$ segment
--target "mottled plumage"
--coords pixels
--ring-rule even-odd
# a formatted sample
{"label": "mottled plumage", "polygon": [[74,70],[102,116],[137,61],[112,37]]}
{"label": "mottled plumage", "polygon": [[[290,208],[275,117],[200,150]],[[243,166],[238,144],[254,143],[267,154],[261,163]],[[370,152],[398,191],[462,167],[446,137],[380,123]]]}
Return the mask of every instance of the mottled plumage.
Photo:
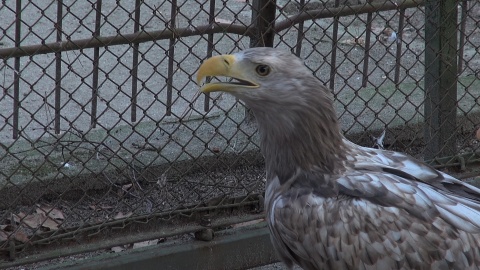
{"label": "mottled plumage", "polygon": [[237,79],[237,82],[209,83],[200,88],[202,92],[223,91],[228,92],[241,99],[253,110],[258,123],[261,140],[261,149],[265,157],[267,173],[266,202],[267,218],[273,243],[281,259],[290,267],[295,263],[305,269],[476,269],[480,267],[480,190],[439,171],[405,154],[378,149],[364,148],[346,140],[341,133],[333,107],[330,91],[319,82],[296,56],[278,49],[266,48],[253,48],[231,55],[216,56],[206,61],[199,70],[198,81],[207,76],[225,76]]}

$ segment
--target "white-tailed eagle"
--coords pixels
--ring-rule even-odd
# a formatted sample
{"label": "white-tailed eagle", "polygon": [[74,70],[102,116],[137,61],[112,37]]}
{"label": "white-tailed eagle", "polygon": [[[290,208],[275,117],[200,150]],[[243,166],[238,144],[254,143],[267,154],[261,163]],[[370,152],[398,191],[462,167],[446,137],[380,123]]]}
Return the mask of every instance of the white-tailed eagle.
{"label": "white-tailed eagle", "polygon": [[252,48],[234,54],[216,56],[204,61],[198,72],[198,83],[207,76],[224,76],[234,79],[229,82],[211,82],[200,87],[202,92],[225,91],[242,100],[254,113],[258,124],[262,152],[265,158],[267,174],[266,201],[267,219],[273,243],[281,259],[289,266],[296,264],[305,269],[475,269],[480,268],[480,190],[439,171],[403,153],[361,147],[345,139],[342,135],[332,103],[331,91],[322,85],[304,65],[302,61],[291,53],[271,48]]}

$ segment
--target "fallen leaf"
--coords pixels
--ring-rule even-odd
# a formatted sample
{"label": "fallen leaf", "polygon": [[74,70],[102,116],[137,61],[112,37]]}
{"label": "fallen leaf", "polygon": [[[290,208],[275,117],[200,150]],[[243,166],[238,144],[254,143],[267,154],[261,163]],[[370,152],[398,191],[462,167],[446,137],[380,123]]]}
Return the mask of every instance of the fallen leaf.
{"label": "fallen leaf", "polygon": [[28,236],[24,233],[20,231],[18,231],[14,233],[14,239],[23,243],[25,243],[29,241],[29,240]]}
{"label": "fallen leaf", "polygon": [[39,205],[37,204],[38,209],[37,207],[36,212],[39,213],[43,213],[47,215],[47,216],[51,218],[60,220],[64,220],[65,218],[62,211],[56,208],[46,205]]}
{"label": "fallen leaf", "polygon": [[122,186],[122,190],[127,191],[134,185],[132,184],[126,184]]}
{"label": "fallen leaf", "polygon": [[386,27],[388,28],[384,28],[382,32],[384,35],[389,36],[393,33],[394,33],[393,29]]}
{"label": "fallen leaf", "polygon": [[396,32],[392,32],[390,36],[387,37],[387,41],[389,42],[393,42],[397,40],[397,36]]}
{"label": "fallen leaf", "polygon": [[114,246],[116,247],[112,247],[111,250],[116,253],[121,252],[125,250],[126,250],[126,248],[121,246]]}
{"label": "fallen leaf", "polygon": [[168,170],[164,172],[163,172],[160,177],[157,181],[157,183],[156,184],[163,188],[166,186],[167,182],[167,176],[166,174]]}
{"label": "fallen leaf", "polygon": [[11,232],[15,230],[15,227],[12,225],[2,225],[1,227],[0,225],[0,229],[8,232]]}
{"label": "fallen leaf", "polygon": [[8,234],[2,230],[0,230],[0,242],[6,241],[8,238],[9,234]]}
{"label": "fallen leaf", "polygon": [[10,217],[6,218],[13,224],[16,223],[20,223],[20,216],[22,217],[26,216],[24,215],[27,215],[22,212],[20,212],[20,213],[16,215],[17,214],[13,214],[11,215],[13,218],[13,222]]}
{"label": "fallen leaf", "polygon": [[124,193],[128,193],[128,191],[132,188],[133,184],[124,184],[126,185],[122,185],[121,190],[120,188],[117,192],[117,195],[121,197],[122,196],[126,194]]}
{"label": "fallen leaf", "polygon": [[41,226],[50,230],[58,230],[59,223],[58,223],[54,220],[48,217],[47,217],[45,221],[43,222]]}
{"label": "fallen leaf", "polygon": [[15,222],[19,223],[24,224],[31,228],[38,228],[41,224],[42,223],[42,219],[41,214],[34,214],[26,215],[25,213],[21,212],[16,215],[14,215],[14,218]]}
{"label": "fallen leaf", "polygon": [[224,23],[229,24],[233,23],[232,21],[224,19],[219,18],[215,18],[214,21],[217,23]]}
{"label": "fallen leaf", "polygon": [[109,210],[114,208],[112,206],[104,205],[89,205],[89,208],[96,211]]}
{"label": "fallen leaf", "polygon": [[397,33],[392,29],[387,27],[382,30],[383,37],[381,37],[381,40],[385,42],[390,42],[390,43],[394,42],[397,38]]}
{"label": "fallen leaf", "polygon": [[155,245],[159,244],[158,243],[158,239],[153,239],[155,240],[151,240],[135,243],[133,245],[133,249],[144,247]]}
{"label": "fallen leaf", "polygon": [[205,241],[209,241],[213,240],[214,236],[215,236],[215,232],[210,228],[206,228],[195,232],[194,235],[195,239]]}
{"label": "fallen leaf", "polygon": [[248,221],[240,223],[239,223],[232,225],[233,228],[237,228],[242,227],[253,225],[264,221],[264,219],[257,219],[255,220]]}
{"label": "fallen leaf", "polygon": [[340,44],[351,45],[353,46],[358,45],[365,46],[365,42],[364,38],[362,38],[356,37],[358,38],[353,38],[344,40],[339,42]]}
{"label": "fallen leaf", "polygon": [[125,214],[124,214],[121,212],[117,213],[114,217],[115,220],[124,218],[128,218],[128,217],[132,216],[133,212],[129,211],[131,212],[129,212]]}
{"label": "fallen leaf", "polygon": [[14,233],[2,230],[0,230],[0,242],[2,242],[6,241],[10,238],[11,239],[13,234],[13,239],[14,239],[23,243],[25,243],[29,241],[29,239],[27,235],[23,232],[19,231],[15,232]]}
{"label": "fallen leaf", "polygon": [[27,215],[26,215],[22,212],[16,215],[18,218],[18,222],[16,219],[16,222],[25,224],[26,225],[31,228],[37,228],[41,226],[45,228],[47,228],[51,230],[57,230],[59,224],[54,220],[49,217],[46,216],[45,213],[35,213]]}
{"label": "fallen leaf", "polygon": [[372,32],[378,35],[378,34],[382,33],[382,31],[386,28],[379,26],[372,26],[371,29]]}
{"label": "fallen leaf", "polygon": [[479,140],[480,142],[480,127],[478,130],[477,128],[476,136],[477,140]]}

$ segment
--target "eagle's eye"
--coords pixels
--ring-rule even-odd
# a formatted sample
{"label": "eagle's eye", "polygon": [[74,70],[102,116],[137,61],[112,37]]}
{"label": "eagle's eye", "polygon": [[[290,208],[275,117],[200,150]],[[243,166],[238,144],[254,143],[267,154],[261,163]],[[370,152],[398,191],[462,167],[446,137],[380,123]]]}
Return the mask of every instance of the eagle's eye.
{"label": "eagle's eye", "polygon": [[261,76],[267,76],[270,72],[270,67],[267,65],[258,65],[256,68],[256,72]]}

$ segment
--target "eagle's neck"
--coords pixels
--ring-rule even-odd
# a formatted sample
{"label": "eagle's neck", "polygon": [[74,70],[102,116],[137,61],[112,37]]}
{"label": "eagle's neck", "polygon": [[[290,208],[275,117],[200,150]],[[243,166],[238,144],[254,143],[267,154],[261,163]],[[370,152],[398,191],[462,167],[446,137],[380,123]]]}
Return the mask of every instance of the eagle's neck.
{"label": "eagle's neck", "polygon": [[299,169],[306,172],[313,171],[317,173],[332,174],[337,173],[343,169],[346,152],[346,148],[338,124],[337,118],[330,100],[326,98],[322,100],[312,101],[300,106],[288,104],[289,111],[282,110],[282,106],[270,106],[254,109],[255,114],[258,122],[261,139],[261,148],[265,158],[268,180],[278,176],[280,181],[288,181]]}

